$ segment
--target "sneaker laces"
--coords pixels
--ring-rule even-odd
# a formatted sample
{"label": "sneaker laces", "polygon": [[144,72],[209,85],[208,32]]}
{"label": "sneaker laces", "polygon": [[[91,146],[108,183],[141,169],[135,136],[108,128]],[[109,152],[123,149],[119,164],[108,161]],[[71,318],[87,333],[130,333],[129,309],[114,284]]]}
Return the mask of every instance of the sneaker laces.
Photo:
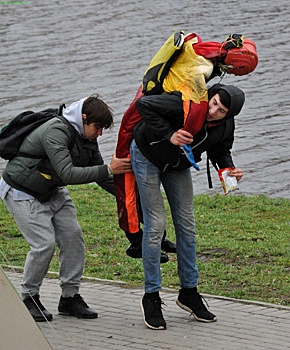
{"label": "sneaker laces", "polygon": [[209,309],[209,306],[206,300],[203,296],[198,293],[199,296],[202,303],[204,302],[206,305],[207,309]]}
{"label": "sneaker laces", "polygon": [[166,305],[163,300],[159,297],[158,299],[149,299],[150,305],[152,306],[151,315],[155,316],[159,316],[162,309],[163,310],[164,310],[163,305],[166,306]]}
{"label": "sneaker laces", "polygon": [[[198,307],[198,311],[199,310],[207,311],[209,308],[209,306],[205,298],[199,293],[197,293],[195,298],[197,302]],[[190,315],[194,314],[194,313],[193,311]],[[204,304],[205,302],[206,306]]]}
{"label": "sneaker laces", "polygon": [[164,310],[163,306],[162,308],[163,304],[165,306],[167,306],[164,301],[160,298],[160,309]]}

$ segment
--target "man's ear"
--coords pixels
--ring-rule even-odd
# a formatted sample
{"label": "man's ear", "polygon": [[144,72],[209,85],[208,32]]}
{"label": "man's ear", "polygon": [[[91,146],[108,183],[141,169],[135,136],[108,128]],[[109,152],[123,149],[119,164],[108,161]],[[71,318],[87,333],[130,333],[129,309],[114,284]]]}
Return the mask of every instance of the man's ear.
{"label": "man's ear", "polygon": [[82,114],[82,120],[85,125],[87,121],[87,117],[86,114]]}

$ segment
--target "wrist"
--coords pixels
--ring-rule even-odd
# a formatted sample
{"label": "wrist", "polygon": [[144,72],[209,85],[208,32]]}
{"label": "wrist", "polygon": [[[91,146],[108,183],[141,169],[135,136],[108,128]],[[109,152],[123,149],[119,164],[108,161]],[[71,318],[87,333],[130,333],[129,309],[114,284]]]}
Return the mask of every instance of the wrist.
{"label": "wrist", "polygon": [[111,166],[112,165],[107,165],[108,173],[108,175],[113,175],[113,170]]}

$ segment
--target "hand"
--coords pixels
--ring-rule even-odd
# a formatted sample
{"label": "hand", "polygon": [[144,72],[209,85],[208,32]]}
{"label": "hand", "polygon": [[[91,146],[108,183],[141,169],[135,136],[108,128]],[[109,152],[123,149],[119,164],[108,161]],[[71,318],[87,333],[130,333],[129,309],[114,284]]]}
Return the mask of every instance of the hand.
{"label": "hand", "polygon": [[182,129],[177,130],[179,131],[173,132],[175,133],[171,136],[170,141],[173,144],[179,146],[181,146],[185,144],[191,144],[193,141],[193,136],[188,132]]}
{"label": "hand", "polygon": [[115,153],[112,157],[111,161],[110,166],[111,169],[113,174],[120,174],[128,172],[132,172],[132,170],[130,158],[116,158]]}
{"label": "hand", "polygon": [[231,176],[232,176],[236,177],[237,181],[240,181],[242,178],[244,174],[243,173],[242,169],[236,168],[232,170],[231,170],[228,175]]}

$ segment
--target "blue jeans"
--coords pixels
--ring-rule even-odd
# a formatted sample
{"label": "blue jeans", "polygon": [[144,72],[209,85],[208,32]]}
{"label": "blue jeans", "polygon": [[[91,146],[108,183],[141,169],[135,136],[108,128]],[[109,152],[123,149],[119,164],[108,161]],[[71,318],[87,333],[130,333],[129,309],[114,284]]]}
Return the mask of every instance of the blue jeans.
{"label": "blue jeans", "polygon": [[139,192],[143,214],[144,225],[143,229],[142,256],[145,282],[145,292],[148,293],[156,292],[161,290],[161,276],[160,265],[161,243],[164,231],[166,227],[166,215],[161,185],[163,186],[169,203],[176,234],[176,244],[178,267],[178,272],[181,288],[192,288],[197,286],[198,282],[198,271],[196,263],[196,243],[195,222],[193,208],[193,188],[191,174],[189,169],[178,172],[162,172],[154,165],[143,156],[133,139],[130,150],[132,167],[134,172]]}

